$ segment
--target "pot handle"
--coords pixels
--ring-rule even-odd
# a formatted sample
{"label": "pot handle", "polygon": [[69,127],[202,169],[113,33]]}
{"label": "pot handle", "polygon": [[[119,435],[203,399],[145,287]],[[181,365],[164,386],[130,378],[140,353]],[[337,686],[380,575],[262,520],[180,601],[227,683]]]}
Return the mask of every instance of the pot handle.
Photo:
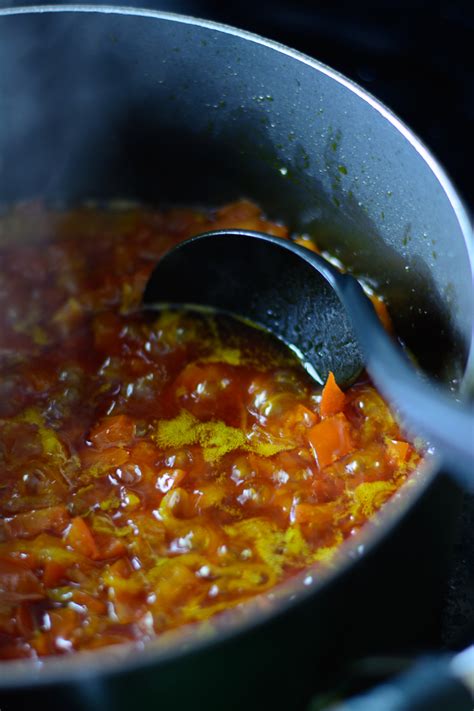
{"label": "pot handle", "polygon": [[454,656],[443,656],[420,659],[410,670],[385,682],[373,690],[343,702],[338,705],[329,707],[326,711],[473,711],[473,695],[469,687],[469,683],[464,673],[460,673],[456,665],[456,660],[464,654]]}

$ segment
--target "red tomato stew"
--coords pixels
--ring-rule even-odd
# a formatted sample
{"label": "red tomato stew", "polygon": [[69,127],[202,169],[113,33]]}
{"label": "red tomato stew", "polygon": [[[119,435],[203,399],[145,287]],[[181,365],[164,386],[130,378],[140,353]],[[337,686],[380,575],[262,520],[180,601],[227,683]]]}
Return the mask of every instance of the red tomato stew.
{"label": "red tomato stew", "polygon": [[[48,212],[39,206],[19,209],[0,220],[0,659],[34,658],[152,638],[172,628],[203,620],[245,602],[310,566],[316,577],[345,539],[352,537],[399,488],[420,462],[420,456],[402,434],[390,410],[365,376],[343,393],[331,375],[323,389],[316,387],[287,349],[262,332],[222,317],[170,310],[146,315],[138,310],[143,287],[154,264],[168,247],[198,232],[226,227],[257,229],[288,238],[287,229],[266,220],[256,206],[243,200],[216,211],[83,208],[67,212]],[[382,318],[388,318],[382,302],[376,302]]]}

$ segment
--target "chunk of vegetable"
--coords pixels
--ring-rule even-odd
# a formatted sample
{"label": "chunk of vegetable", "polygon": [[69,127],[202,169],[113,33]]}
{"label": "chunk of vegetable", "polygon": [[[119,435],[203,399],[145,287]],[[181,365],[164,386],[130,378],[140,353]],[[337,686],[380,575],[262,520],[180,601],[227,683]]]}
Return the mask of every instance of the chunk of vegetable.
{"label": "chunk of vegetable", "polygon": [[345,456],[355,448],[352,440],[350,424],[343,413],[341,413],[326,418],[309,430],[307,436],[313,450],[319,466],[322,469],[337,460]]}
{"label": "chunk of vegetable", "polygon": [[69,523],[70,517],[67,508],[63,505],[58,505],[19,514],[5,520],[5,528],[8,538],[12,539],[19,538],[32,538],[43,532],[47,531],[60,535]]}
{"label": "chunk of vegetable", "polygon": [[135,431],[135,424],[132,418],[125,415],[119,415],[104,418],[90,433],[90,439],[97,449],[105,449],[113,446],[130,444],[134,437]]}
{"label": "chunk of vegetable", "polygon": [[343,410],[345,402],[345,394],[338,386],[332,372],[330,372],[322,392],[322,396],[320,404],[320,413],[322,417],[327,417],[335,415]]}
{"label": "chunk of vegetable", "polygon": [[89,527],[82,517],[75,517],[72,521],[66,535],[66,541],[70,546],[85,556],[89,558],[95,559],[99,558],[100,554],[92,533]]}

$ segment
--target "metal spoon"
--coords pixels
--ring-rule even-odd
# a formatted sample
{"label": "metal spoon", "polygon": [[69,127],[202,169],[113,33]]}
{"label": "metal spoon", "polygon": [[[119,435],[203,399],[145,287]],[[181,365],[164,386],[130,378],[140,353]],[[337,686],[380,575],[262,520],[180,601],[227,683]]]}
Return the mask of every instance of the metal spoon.
{"label": "metal spoon", "polygon": [[404,424],[421,434],[438,449],[448,469],[465,486],[474,488],[474,408],[456,402],[453,396],[429,381],[413,366],[401,348],[384,330],[370,301],[355,278],[336,269],[325,259],[290,241],[257,232],[234,229],[205,233],[180,244],[165,255],[155,268],[146,287],[143,301],[146,306],[160,303],[208,306],[240,316],[266,328],[290,345],[300,356],[308,372],[320,383],[324,382],[329,372],[333,372],[339,385],[344,388],[352,384],[364,366],[382,393],[402,416]]}

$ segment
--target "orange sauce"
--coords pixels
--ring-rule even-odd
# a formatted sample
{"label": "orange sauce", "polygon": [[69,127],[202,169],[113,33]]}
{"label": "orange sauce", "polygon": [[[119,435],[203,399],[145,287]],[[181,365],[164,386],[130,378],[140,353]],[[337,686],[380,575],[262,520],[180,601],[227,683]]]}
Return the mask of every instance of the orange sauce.
{"label": "orange sauce", "polygon": [[159,212],[137,207],[113,211],[88,208],[54,214],[34,206],[3,218],[0,237],[0,659],[57,655],[135,640],[147,640],[171,628],[209,618],[266,591],[309,566],[324,567],[344,540],[356,534],[420,463],[420,455],[405,438],[385,402],[365,377],[343,394],[331,376],[323,390],[313,383],[287,350],[264,333],[221,317],[176,311],[142,314],[138,309],[143,288],[153,266],[166,249],[189,236],[209,229],[240,227],[289,236],[285,227],[267,221],[256,206],[243,200],[213,212],[183,209]]}

